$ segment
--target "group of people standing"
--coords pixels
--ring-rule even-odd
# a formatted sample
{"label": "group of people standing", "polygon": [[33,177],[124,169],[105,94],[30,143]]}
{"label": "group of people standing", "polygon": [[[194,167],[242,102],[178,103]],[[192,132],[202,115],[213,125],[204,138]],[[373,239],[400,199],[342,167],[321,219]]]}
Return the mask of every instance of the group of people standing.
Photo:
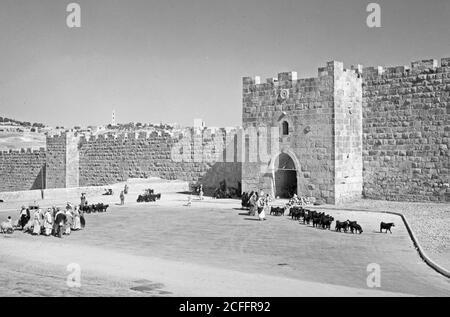
{"label": "group of people standing", "polygon": [[33,235],[43,235],[48,236],[53,235],[61,238],[63,234],[70,235],[71,231],[78,231],[85,227],[84,213],[77,206],[73,206],[68,202],[65,210],[55,207],[49,208],[45,211],[37,206],[30,213],[30,209],[23,206],[21,209],[17,226],[23,230],[23,232],[30,233]]}
{"label": "group of people standing", "polygon": [[286,206],[287,210],[288,209],[293,206],[303,206],[307,205],[305,198],[301,197],[300,198],[296,195],[298,194],[294,194],[292,198],[289,201]]}
{"label": "group of people standing", "polygon": [[250,197],[248,202],[249,206],[249,215],[251,216],[255,216],[257,212],[260,221],[265,220],[266,220],[266,212],[270,214],[270,203],[272,200],[269,194],[265,194],[262,190],[259,195],[257,192],[252,192],[250,193]]}

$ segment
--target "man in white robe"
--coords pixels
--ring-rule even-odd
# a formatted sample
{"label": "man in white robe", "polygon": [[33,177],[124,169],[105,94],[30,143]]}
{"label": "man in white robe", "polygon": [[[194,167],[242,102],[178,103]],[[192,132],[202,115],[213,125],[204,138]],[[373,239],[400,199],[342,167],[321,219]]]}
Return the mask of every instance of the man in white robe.
{"label": "man in white robe", "polygon": [[48,208],[45,214],[44,215],[44,222],[45,236],[50,236],[52,232],[53,226],[53,218],[52,214],[53,212],[52,208]]}
{"label": "man in white robe", "polygon": [[41,226],[40,211],[41,210],[37,209],[34,211],[33,218],[33,228],[32,235],[39,235],[41,232]]}

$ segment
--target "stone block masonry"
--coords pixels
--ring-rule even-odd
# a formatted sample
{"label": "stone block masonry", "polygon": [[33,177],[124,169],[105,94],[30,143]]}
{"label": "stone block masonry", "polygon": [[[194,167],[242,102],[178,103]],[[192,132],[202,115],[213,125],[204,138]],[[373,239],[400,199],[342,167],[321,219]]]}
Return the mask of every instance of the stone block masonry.
{"label": "stone block masonry", "polygon": [[68,134],[66,137],[66,157],[65,161],[66,167],[66,173],[65,178],[66,188],[75,188],[80,186],[79,175],[79,158],[80,160],[79,151],[79,137],[73,134]]}
{"label": "stone block masonry", "polygon": [[[277,78],[270,78],[263,83],[259,77],[244,77],[243,82],[243,128],[267,126],[280,128],[280,152],[288,155],[296,166],[297,194],[318,197],[332,204],[361,197],[392,200],[450,202],[450,96],[450,58],[442,58],[440,64],[434,59],[415,61],[410,66],[382,67],[364,67],[357,65],[346,71],[340,62],[329,62],[326,67],[319,68],[318,77],[299,80],[296,72],[280,73]],[[268,162],[249,162],[243,164],[243,190],[262,190],[274,194],[277,189],[277,167],[276,156]],[[282,132],[284,125],[288,131]],[[246,136],[250,142],[252,137]]]}
{"label": "stone block masonry", "polygon": [[[79,137],[69,134],[54,136],[48,139],[52,153],[49,158],[49,184],[60,187],[97,186],[116,183],[132,178],[141,178],[158,177],[170,180],[178,179],[193,183],[202,183],[205,189],[211,191],[219,186],[220,181],[226,180],[228,185],[236,188],[240,187],[241,173],[240,163],[234,161],[226,162],[223,158],[224,154],[220,152],[218,159],[213,159],[218,156],[212,143],[211,132],[207,129],[195,132],[189,128],[184,134],[180,131],[171,133],[163,131],[157,131],[150,133],[109,134],[89,137]],[[188,153],[184,154],[184,160],[176,157],[174,149],[180,141],[188,140]]]}
{"label": "stone block masonry", "polygon": [[442,58],[440,67],[437,60],[424,60],[411,63],[411,66],[383,67],[372,67],[363,69],[363,113],[364,163],[363,167],[364,183],[363,196],[368,198],[407,201],[423,201],[450,202],[450,58]]}
{"label": "stone block masonry", "polygon": [[362,170],[363,166],[362,151],[363,146],[362,129],[362,80],[361,75],[362,67],[359,65],[350,70],[346,70],[341,67],[335,68],[334,73],[334,138],[333,142],[334,146],[335,194],[336,202],[350,201],[361,197],[361,192],[363,184],[363,177]]}
{"label": "stone block masonry", "polygon": [[47,151],[46,164],[46,184],[47,188],[66,188],[66,183],[65,179],[66,175],[66,139],[65,134],[61,135],[51,136],[46,138],[46,147]]}
{"label": "stone block masonry", "polygon": [[[359,70],[345,70],[341,62],[329,62],[326,67],[319,68],[317,78],[299,79],[296,72],[280,73],[277,78],[271,78],[262,84],[259,77],[244,77],[243,82],[243,129],[264,127],[279,128],[280,133],[279,144],[279,151],[273,154],[268,162],[260,159],[256,162],[243,162],[242,185],[244,191],[262,191],[277,196],[281,186],[296,188],[296,193],[302,196],[312,196],[332,204],[362,196],[362,186],[362,88]],[[285,169],[278,161],[289,156],[293,164],[288,168],[295,171],[295,177],[291,176],[290,184],[281,176],[276,176]]]}
{"label": "stone block masonry", "polygon": [[79,152],[78,148],[79,138],[73,133],[68,132],[58,135],[50,136],[46,138],[47,146],[47,161],[46,176],[47,180],[46,182],[47,188],[72,188],[80,186],[79,177]]}
{"label": "stone block masonry", "polygon": [[45,175],[46,153],[44,148],[36,150],[30,149],[24,149],[17,151],[0,151],[0,192],[11,191],[19,191],[45,188]]}

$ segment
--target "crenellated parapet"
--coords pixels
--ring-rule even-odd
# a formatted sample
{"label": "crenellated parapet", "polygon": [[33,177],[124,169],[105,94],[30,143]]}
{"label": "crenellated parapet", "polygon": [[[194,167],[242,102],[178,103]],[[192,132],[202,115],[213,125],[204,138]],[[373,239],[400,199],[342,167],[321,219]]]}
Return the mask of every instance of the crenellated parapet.
{"label": "crenellated parapet", "polygon": [[[330,120],[327,115],[334,111],[336,96],[343,96],[344,92],[360,95],[356,87],[361,86],[363,68],[362,65],[353,65],[349,68],[345,68],[343,63],[338,61],[330,61],[324,66],[318,68],[317,77],[307,78],[300,78],[299,74],[295,71],[279,73],[276,78],[270,78],[263,82],[259,76],[243,78],[242,110],[243,122],[243,127],[247,128],[251,126],[257,127],[266,126],[275,127],[281,124],[280,118],[284,116],[287,123],[292,126],[294,116],[298,117],[301,113],[308,114],[307,119],[311,119],[316,115],[320,123]],[[356,88],[350,91],[347,86]]]}
{"label": "crenellated parapet", "polygon": [[[109,132],[101,134],[86,134],[82,135],[79,139],[81,144],[95,143],[102,142],[118,142],[137,141],[148,141],[169,138],[176,137],[184,132],[177,130],[144,130],[146,131],[126,132]],[[60,136],[56,136],[55,138],[61,137],[64,138],[64,135]]]}
{"label": "crenellated parapet", "polygon": [[385,77],[405,77],[412,76],[420,74],[441,73],[448,72],[450,71],[450,58],[448,57],[446,58],[441,58],[440,62],[436,59],[428,59],[413,61],[409,65],[391,66],[387,67],[383,66],[368,67],[364,67],[362,73],[364,79],[371,79],[380,77],[384,76]]}
{"label": "crenellated parapet", "polygon": [[28,155],[32,154],[37,155],[45,155],[46,153],[46,148],[42,147],[38,147],[40,148],[26,148],[16,149],[4,150],[0,150],[0,155],[4,156],[13,155]]}
{"label": "crenellated parapet", "polygon": [[61,141],[65,139],[67,134],[66,132],[58,132],[60,133],[48,134],[46,137],[47,142],[50,141],[50,142],[54,142]]}
{"label": "crenellated parapet", "polygon": [[[213,136],[218,134],[225,135],[232,130],[236,130],[238,128],[221,128],[211,127],[199,129],[191,127],[187,127],[185,128],[168,130],[166,131],[159,130],[118,133],[108,133],[95,135],[91,134],[82,135],[79,139],[81,145],[106,142],[113,142],[144,141],[162,141],[171,139],[176,141],[183,138],[197,136]],[[52,141],[61,141],[65,139],[65,135],[56,135],[49,138]]]}
{"label": "crenellated parapet", "polygon": [[329,61],[326,66],[318,68],[317,77],[305,78],[299,78],[297,71],[284,72],[278,73],[277,77],[272,77],[262,80],[260,76],[244,77],[242,79],[244,94],[256,90],[263,90],[275,87],[292,87],[307,86],[315,82],[321,82],[326,77],[333,77],[336,72],[350,72],[356,75],[362,74],[363,67],[360,65],[354,65],[349,69],[344,68],[344,64],[342,62],[334,61]]}

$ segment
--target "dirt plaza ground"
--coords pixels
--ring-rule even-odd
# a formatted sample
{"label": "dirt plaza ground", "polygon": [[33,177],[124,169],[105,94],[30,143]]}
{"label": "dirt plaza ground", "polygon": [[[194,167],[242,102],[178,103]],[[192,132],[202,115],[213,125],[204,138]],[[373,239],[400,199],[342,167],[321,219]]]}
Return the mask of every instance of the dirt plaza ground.
{"label": "dirt plaza ground", "polygon": [[416,236],[419,240],[422,247],[431,258],[441,265],[448,269],[450,268],[450,204],[399,202],[371,200],[361,200],[354,202],[345,204],[339,207],[347,209],[353,209],[369,211],[387,211],[401,213],[407,218]]}
{"label": "dirt plaza ground", "polygon": [[[60,239],[42,236],[36,237],[17,231],[11,236],[0,236],[0,296],[258,296],[395,296],[399,295],[450,296],[450,281],[427,266],[419,257],[399,217],[359,211],[326,210],[338,220],[357,220],[365,230],[361,236],[311,228],[287,217],[267,216],[267,221],[260,222],[240,208],[240,201],[206,199],[202,201],[194,200],[191,207],[186,207],[187,196],[180,194],[164,194],[162,200],[155,203],[136,204],[134,194],[129,194],[126,206],[118,206],[110,197],[111,208],[105,213],[86,215],[87,226],[84,230]],[[367,286],[367,266],[373,262],[381,266],[381,288],[372,289]],[[71,288],[65,283],[68,275],[67,266],[72,262],[81,266],[81,288]],[[379,234],[379,221],[396,222],[393,234]],[[12,205],[3,205],[0,214],[2,220],[12,213]],[[103,197],[92,197],[91,202],[107,199]],[[43,201],[42,206],[55,203]]]}

